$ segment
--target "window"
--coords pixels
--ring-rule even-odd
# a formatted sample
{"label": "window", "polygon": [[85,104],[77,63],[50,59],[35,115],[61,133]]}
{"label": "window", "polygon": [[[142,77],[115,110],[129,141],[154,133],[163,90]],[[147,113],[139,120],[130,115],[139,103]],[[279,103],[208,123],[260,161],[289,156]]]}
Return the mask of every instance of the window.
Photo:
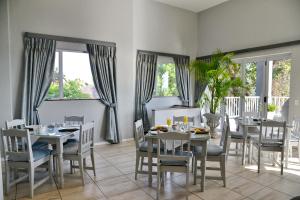
{"label": "window", "polygon": [[154,96],[178,96],[178,92],[176,84],[176,79],[175,64],[172,57],[170,57],[158,56],[157,63],[156,86],[155,84],[155,87]]}
{"label": "window", "polygon": [[93,82],[92,74],[91,72],[88,54],[83,52],[58,51],[57,51],[55,55],[55,63],[53,79],[48,92],[48,100],[61,99],[97,99],[99,98]]}

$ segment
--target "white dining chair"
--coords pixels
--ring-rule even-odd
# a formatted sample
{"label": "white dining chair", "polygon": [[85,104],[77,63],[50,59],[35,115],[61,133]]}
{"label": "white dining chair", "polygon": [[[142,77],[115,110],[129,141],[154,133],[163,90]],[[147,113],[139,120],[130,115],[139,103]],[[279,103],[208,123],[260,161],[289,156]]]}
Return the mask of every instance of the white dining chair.
{"label": "white dining chair", "polygon": [[283,173],[283,164],[285,147],[286,129],[286,122],[276,121],[272,120],[262,121],[261,119],[260,126],[260,132],[259,137],[255,137],[251,138],[254,148],[255,146],[258,150],[258,159],[257,163],[258,167],[258,173],[260,173],[261,159],[261,152],[264,151],[273,152],[277,152],[281,153],[280,165],[281,169],[281,176]]}
{"label": "white dining chair", "polygon": [[289,144],[289,152],[288,152],[291,157],[292,153],[293,147],[296,147],[298,152],[298,158],[300,163],[300,117],[295,117],[297,118],[294,118],[293,122],[293,126],[291,131],[289,141],[288,140]]}
{"label": "white dining chair", "polygon": [[[73,142],[67,143],[63,145],[63,159],[66,160],[72,161],[76,161],[78,162],[78,166],[77,166],[73,164],[71,166],[71,172],[73,168],[79,168],[82,181],[82,185],[84,185],[85,184],[84,179],[84,170],[93,170],[94,174],[95,177],[96,175],[95,165],[94,154],[94,122],[91,122],[80,125],[80,129],[79,140],[78,142]],[[86,158],[90,156],[91,157],[91,161],[92,167],[87,167],[85,163]]]}
{"label": "white dining chair", "polygon": [[64,118],[64,122],[66,125],[67,126],[78,126],[84,124],[84,116],[65,116]]}
{"label": "white dining chair", "polygon": [[[33,198],[34,194],[34,189],[36,188],[48,180],[53,181],[52,172],[52,158],[51,150],[47,149],[33,149],[31,145],[30,135],[28,130],[14,129],[10,129],[6,130],[2,129],[2,135],[4,146],[4,151],[6,174],[5,178],[6,186],[6,194],[9,194],[10,187],[20,182],[29,177],[29,189],[30,197]],[[35,168],[36,168],[44,164],[44,163],[48,163],[48,167],[49,176],[42,179],[35,183]],[[10,171],[19,169],[27,169],[29,173],[24,176],[17,179],[11,176]]]}
{"label": "white dining chair", "polygon": [[[164,172],[171,172],[186,173],[186,189],[188,188],[189,180],[189,168],[190,158],[192,158],[192,154],[190,151],[190,139],[191,135],[190,133],[170,132],[165,132],[158,134],[158,149],[160,149],[163,141],[164,146],[163,151],[157,151],[157,199],[160,199],[160,195],[161,181],[161,177],[164,177]],[[178,142],[182,143],[179,150],[177,150],[174,144]],[[183,149],[183,143],[188,143],[187,150]],[[171,144],[172,148],[167,150],[168,144]]]}

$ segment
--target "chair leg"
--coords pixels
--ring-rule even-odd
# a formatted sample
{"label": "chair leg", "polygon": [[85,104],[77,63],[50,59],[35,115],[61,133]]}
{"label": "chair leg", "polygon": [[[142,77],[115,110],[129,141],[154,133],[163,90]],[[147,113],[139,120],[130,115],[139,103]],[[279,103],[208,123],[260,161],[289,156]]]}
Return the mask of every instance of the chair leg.
{"label": "chair leg", "polygon": [[284,148],[281,153],[281,164],[280,162],[281,166],[281,175],[283,175],[284,159]]}
{"label": "chair leg", "polygon": [[157,166],[157,198],[155,199],[159,200],[160,199],[160,195],[161,183],[161,177],[160,168],[161,167]]}
{"label": "chair leg", "polygon": [[192,166],[191,171],[193,174],[194,166],[194,157],[192,157]]}
{"label": "chair leg", "polygon": [[261,149],[259,146],[258,151],[258,173],[260,173],[260,169],[261,155]]}
{"label": "chair leg", "polygon": [[142,155],[141,160],[140,171],[144,170],[143,169],[144,161],[144,157]]}
{"label": "chair leg", "polygon": [[53,184],[54,183],[53,178],[53,155],[50,155],[50,158],[48,162],[48,169],[49,173],[50,183]]}
{"label": "chair leg", "polygon": [[223,180],[223,184],[225,188],[226,186],[226,171],[225,167],[226,163],[225,158],[226,160],[225,156],[222,156],[220,160],[220,164],[221,176]]}
{"label": "chair leg", "polygon": [[193,165],[194,163],[193,169],[194,167],[193,171],[194,179],[194,185],[196,185],[197,171],[197,158],[194,156],[192,159],[194,160],[194,161]]}
{"label": "chair leg", "polygon": [[73,174],[73,162],[74,161],[70,160],[70,173]]}
{"label": "chair leg", "polygon": [[84,169],[83,158],[80,158],[78,162],[79,162],[79,166],[81,178],[82,180],[82,185],[84,185],[85,184],[84,179]]}
{"label": "chair leg", "polygon": [[137,176],[139,164],[140,157],[138,153],[136,155],[136,160],[135,173],[135,180],[137,180]]}
{"label": "chair leg", "polygon": [[96,176],[95,163],[94,156],[94,152],[92,148],[91,151],[91,160],[94,174],[94,176]]}
{"label": "chair leg", "polygon": [[29,180],[30,194],[30,198],[33,198],[34,194],[34,170],[33,166],[30,166],[29,169]]}
{"label": "chair leg", "polygon": [[235,150],[237,156],[238,154],[239,145],[237,141],[236,143],[236,149]]}
{"label": "chair leg", "polygon": [[5,168],[6,173],[5,180],[6,184],[5,193],[7,196],[9,194],[10,186],[10,167],[8,165],[7,160],[5,166],[6,170]]}
{"label": "chair leg", "polygon": [[186,175],[186,191],[188,191],[189,185],[189,166],[187,166]]}
{"label": "chair leg", "polygon": [[298,141],[298,158],[300,162],[300,141]]}
{"label": "chair leg", "polygon": [[206,161],[204,156],[201,160],[201,192],[204,192],[205,180],[206,169],[206,165],[205,163]]}

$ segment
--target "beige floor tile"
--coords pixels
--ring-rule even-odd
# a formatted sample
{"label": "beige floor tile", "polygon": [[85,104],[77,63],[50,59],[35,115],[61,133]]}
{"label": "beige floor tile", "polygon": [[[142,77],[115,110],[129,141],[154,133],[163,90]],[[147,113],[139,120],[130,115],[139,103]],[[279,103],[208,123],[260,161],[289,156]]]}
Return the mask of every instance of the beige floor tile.
{"label": "beige floor tile", "polygon": [[101,181],[97,181],[96,183],[104,194],[105,196],[109,197],[122,194],[123,193],[138,189],[138,186],[133,182],[126,176],[118,176],[120,177],[109,178],[111,179],[106,179]]}
{"label": "beige floor tile", "polygon": [[89,200],[104,199],[105,199],[105,197],[96,184],[88,184],[84,186],[78,186],[69,188],[59,189],[60,194],[63,200],[81,200],[85,199]]}
{"label": "beige floor tile", "polygon": [[227,188],[230,189],[235,192],[244,196],[248,196],[264,188],[264,186],[257,183],[248,179],[238,176],[233,176],[227,179]]}
{"label": "beige floor tile", "polygon": [[215,187],[213,188],[205,188],[205,191],[203,192],[199,192],[195,193],[195,194],[203,199],[208,200],[218,200],[222,199],[234,200],[239,200],[244,198],[245,197],[235,192],[223,187]]}
{"label": "beige floor tile", "polygon": [[288,195],[269,188],[265,188],[251,195],[250,198],[254,200],[287,200],[291,199],[291,196]]}
{"label": "beige floor tile", "polygon": [[123,193],[119,195],[114,196],[109,198],[111,200],[142,200],[140,199],[147,200],[153,200],[153,199],[150,195],[146,194],[143,190],[139,189],[135,190]]}
{"label": "beige floor tile", "polygon": [[115,177],[119,176],[123,175],[122,174],[119,170],[112,166],[107,166],[109,167],[105,167],[98,169],[96,169],[96,176],[95,178],[92,171],[91,171],[86,172],[90,175],[93,180],[97,181],[101,180]]}
{"label": "beige floor tile", "polygon": [[278,176],[271,173],[265,173],[259,174],[257,173],[255,177],[255,175],[249,178],[253,181],[263,185],[268,186],[274,183],[274,182],[284,179],[280,176]]}
{"label": "beige floor tile", "polygon": [[300,196],[300,184],[296,182],[284,179],[276,182],[269,186],[271,188],[286,194],[293,196]]}

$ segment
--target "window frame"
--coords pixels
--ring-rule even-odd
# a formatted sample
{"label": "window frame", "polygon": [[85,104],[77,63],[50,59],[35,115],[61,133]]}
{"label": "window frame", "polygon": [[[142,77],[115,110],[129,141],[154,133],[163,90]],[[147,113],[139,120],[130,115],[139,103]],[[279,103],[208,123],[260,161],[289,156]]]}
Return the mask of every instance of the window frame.
{"label": "window frame", "polygon": [[[88,53],[87,51],[77,50],[72,50],[59,48],[56,48],[55,53],[55,55],[57,51],[58,53],[58,60],[59,78],[59,97],[57,98],[49,98],[48,95],[45,99],[45,101],[81,101],[81,100],[85,101],[90,100],[88,101],[95,100],[100,100],[100,98],[89,98],[91,99],[85,98],[81,98],[68,99],[64,98],[64,94],[63,85],[64,85],[63,80],[64,75],[63,72],[63,52],[67,52],[82,53]],[[51,82],[50,86],[52,84],[52,80]]]}

